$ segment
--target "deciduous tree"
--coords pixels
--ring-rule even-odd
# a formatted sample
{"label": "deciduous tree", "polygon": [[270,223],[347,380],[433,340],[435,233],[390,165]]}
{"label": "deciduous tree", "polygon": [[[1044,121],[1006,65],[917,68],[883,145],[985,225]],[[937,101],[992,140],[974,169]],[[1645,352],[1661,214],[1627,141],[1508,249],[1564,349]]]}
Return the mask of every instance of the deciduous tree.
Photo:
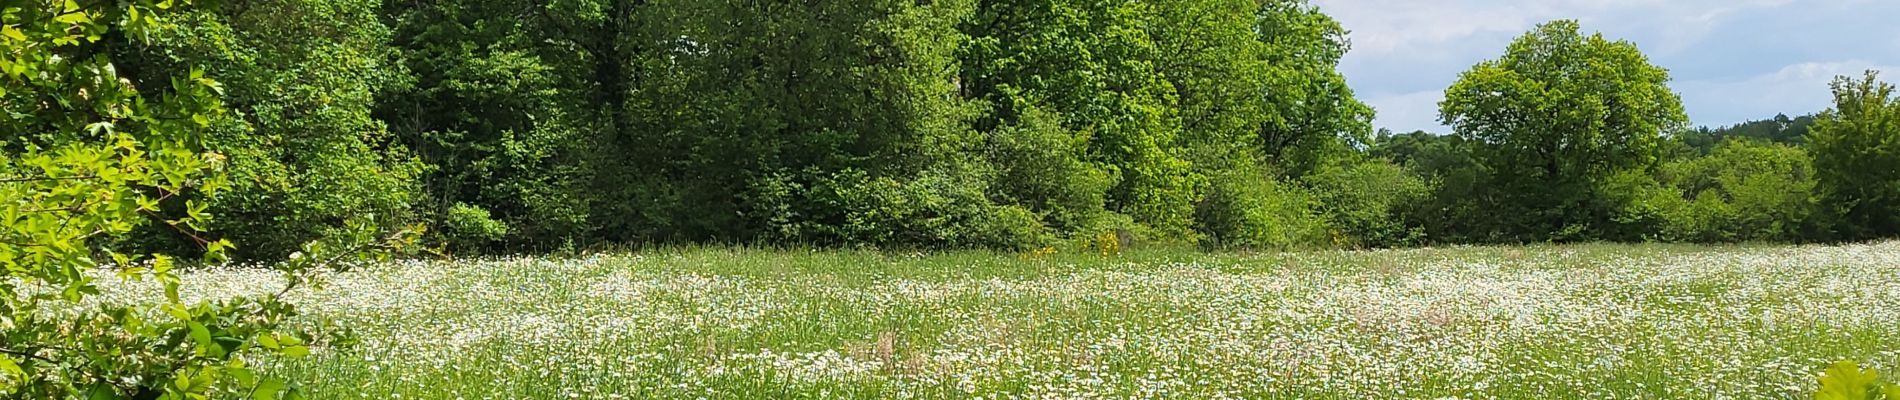
{"label": "deciduous tree", "polygon": [[1625,170],[1653,168],[1659,161],[1658,147],[1665,133],[1680,129],[1687,123],[1679,97],[1668,87],[1669,71],[1652,64],[1633,42],[1608,40],[1600,34],[1584,34],[1576,21],[1559,21],[1543,24],[1513,42],[1501,59],[1482,62],[1460,76],[1441,104],[1441,120],[1474,144],[1476,156],[1490,171],[1485,189],[1493,192],[1488,215],[1496,217],[1495,237],[1506,241],[1584,239],[1611,222],[1604,211],[1592,207],[1596,182]]}
{"label": "deciduous tree", "polygon": [[1814,159],[1822,202],[1842,218],[1839,233],[1850,240],[1900,235],[1900,100],[1893,85],[1879,80],[1876,72],[1869,71],[1861,80],[1841,76],[1833,82],[1834,106],[1820,115],[1808,138]]}

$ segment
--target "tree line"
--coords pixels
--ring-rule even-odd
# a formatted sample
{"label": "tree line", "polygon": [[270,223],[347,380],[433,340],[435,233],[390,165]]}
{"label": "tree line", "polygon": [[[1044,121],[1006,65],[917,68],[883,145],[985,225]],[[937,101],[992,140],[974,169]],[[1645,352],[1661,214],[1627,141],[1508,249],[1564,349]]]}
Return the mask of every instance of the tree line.
{"label": "tree line", "polygon": [[[435,228],[431,240],[454,253],[538,251],[611,243],[743,243],[944,248],[1036,248],[1115,233],[1144,241],[1282,248],[1327,237],[1316,196],[1301,187],[1302,177],[1336,175],[1370,135],[1371,109],[1355,99],[1335,66],[1348,47],[1343,27],[1305,1],[900,1],[772,3],[611,0],[540,2],[468,0],[403,2],[289,0],[199,3],[178,13],[175,26],[118,49],[115,65],[133,82],[161,82],[184,65],[198,67],[223,83],[230,116],[208,121],[206,149],[229,157],[230,188],[214,196],[184,192],[161,207],[176,214],[194,200],[219,213],[203,227],[210,238],[244,238],[232,254],[253,259],[279,259],[352,217],[373,215],[388,225],[422,221]],[[163,252],[191,251],[196,240],[158,223],[119,240],[121,247]]]}
{"label": "tree line", "polygon": [[1584,34],[1574,21],[1560,21],[1542,25],[1513,43],[1503,58],[1482,63],[1462,75],[1441,105],[1441,119],[1453,128],[1453,135],[1381,133],[1369,152],[1406,168],[1427,181],[1430,193],[1394,215],[1406,224],[1422,228],[1429,243],[1510,243],[1543,241],[1792,242],[1856,241],[1891,237],[1900,232],[1893,195],[1900,194],[1894,175],[1900,166],[1892,141],[1900,136],[1900,98],[1871,71],[1861,78],[1839,77],[1831,86],[1836,104],[1822,113],[1791,118],[1786,115],[1719,128],[1688,128],[1677,95],[1669,90],[1667,71],[1649,64],[1633,43]]}
{"label": "tree line", "polygon": [[[220,82],[226,113],[205,120],[204,149],[228,157],[228,187],[214,193],[186,190],[159,203],[164,219],[202,208],[216,211],[194,235],[157,223],[111,239],[117,248],[173,254],[201,252],[205,241],[237,237],[233,254],[242,259],[281,259],[306,242],[337,234],[348,219],[370,216],[387,228],[420,222],[434,228],[427,241],[450,253],[537,252],[605,244],[693,243],[1007,249],[1100,245],[1105,240],[1195,244],[1210,248],[1372,247],[1558,241],[1824,241],[1878,238],[1896,233],[1891,153],[1879,138],[1891,136],[1892,95],[1873,77],[1836,83],[1840,104],[1824,114],[1749,123],[1725,129],[1690,128],[1666,69],[1650,63],[1634,44],[1590,34],[1572,20],[1544,24],[1515,41],[1500,58],[1476,65],[1448,90],[1441,112],[1448,135],[1373,133],[1371,108],[1357,100],[1336,67],[1351,45],[1345,28],[1304,0],[1078,1],[969,0],[758,3],[627,0],[503,1],[270,0],[195,3],[140,37],[104,35],[116,72],[141,88],[160,88],[179,71],[195,68]],[[19,95],[6,97],[9,111],[38,106]]]}
{"label": "tree line", "polygon": [[[602,244],[694,243],[992,249],[1116,248],[1133,241],[1254,249],[1576,241],[1835,241],[1894,237],[1900,229],[1900,98],[1873,74],[1835,81],[1833,107],[1813,116],[1753,122],[1722,129],[1690,129],[1666,69],[1651,64],[1634,44],[1587,33],[1573,20],[1545,23],[1461,76],[1440,107],[1450,135],[1372,133],[1373,109],[1356,100],[1335,66],[1350,47],[1345,28],[1303,0],[998,0],[754,2],[631,0],[504,1],[248,0],[0,1],[0,396],[30,398],[302,398],[292,385],[252,370],[242,355],[304,356],[312,346],[348,342],[347,329],[290,324],[299,314],[283,297],[295,288],[322,285],[321,274],[425,244],[450,253],[533,252]],[[285,279],[280,293],[187,304],[180,295],[179,258],[272,260]],[[166,295],[162,302],[77,307],[98,291],[99,265],[112,265],[120,278],[154,280]]]}

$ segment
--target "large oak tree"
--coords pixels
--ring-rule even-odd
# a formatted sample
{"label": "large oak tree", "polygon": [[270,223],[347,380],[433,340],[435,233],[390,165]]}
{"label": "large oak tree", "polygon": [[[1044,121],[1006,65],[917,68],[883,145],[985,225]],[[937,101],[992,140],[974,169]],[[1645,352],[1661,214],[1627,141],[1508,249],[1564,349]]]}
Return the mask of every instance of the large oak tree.
{"label": "large oak tree", "polygon": [[1666,69],[1653,65],[1634,43],[1583,33],[1578,22],[1565,20],[1543,24],[1512,42],[1503,58],[1482,62],[1460,76],[1441,104],[1441,120],[1475,145],[1475,155],[1489,171],[1489,181],[1479,201],[1495,212],[1493,238],[1507,241],[1569,239],[1587,236],[1613,223],[1597,201],[1597,184],[1620,171],[1655,167],[1659,160],[1659,146],[1665,133],[1683,128],[1687,122],[1679,96],[1667,86],[1671,76]]}

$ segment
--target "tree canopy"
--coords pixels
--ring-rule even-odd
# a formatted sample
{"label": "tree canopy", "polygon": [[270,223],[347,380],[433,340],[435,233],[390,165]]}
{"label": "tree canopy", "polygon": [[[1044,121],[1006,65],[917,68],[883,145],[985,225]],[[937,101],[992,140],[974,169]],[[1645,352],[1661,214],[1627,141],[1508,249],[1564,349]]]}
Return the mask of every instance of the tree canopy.
{"label": "tree canopy", "polygon": [[1808,137],[1815,160],[1821,199],[1844,219],[1839,227],[1846,238],[1862,239],[1900,235],[1900,96],[1896,95],[1894,85],[1880,81],[1877,74],[1870,71],[1860,79],[1841,77],[1832,83],[1835,106],[1819,116]]}
{"label": "tree canopy", "polygon": [[1600,180],[1625,170],[1652,168],[1661,161],[1659,149],[1665,133],[1683,128],[1688,123],[1679,98],[1667,85],[1670,79],[1667,70],[1651,64],[1632,42],[1607,40],[1600,34],[1585,34],[1576,21],[1557,21],[1541,25],[1511,44],[1502,58],[1477,64],[1447,90],[1440,117],[1458,135],[1474,144],[1473,153],[1491,172],[1484,189],[1497,192],[1489,197],[1500,216],[1495,234],[1522,239],[1563,239],[1566,235],[1585,234],[1609,222],[1592,204]]}

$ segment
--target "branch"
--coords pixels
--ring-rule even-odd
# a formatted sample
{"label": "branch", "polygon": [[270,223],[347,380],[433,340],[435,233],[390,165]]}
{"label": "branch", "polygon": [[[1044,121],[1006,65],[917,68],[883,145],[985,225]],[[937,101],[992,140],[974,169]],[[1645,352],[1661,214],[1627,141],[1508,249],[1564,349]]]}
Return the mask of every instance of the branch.
{"label": "branch", "polygon": [[[315,267],[320,267],[333,264],[351,255],[357,254],[366,250],[378,248],[396,248],[387,243],[395,241],[410,231],[406,230],[399,230],[390,234],[379,241],[367,241],[355,245],[331,255],[329,258],[309,264]],[[281,290],[271,297],[274,299],[282,297],[299,286],[301,281],[293,279]]]}
{"label": "branch", "polygon": [[[180,233],[191,239],[196,246],[203,250],[208,250],[211,241],[166,219],[161,215],[153,211],[140,209],[139,212]],[[162,195],[153,202],[163,202],[173,197],[175,193],[161,189],[157,189]]]}
{"label": "branch", "polygon": [[45,247],[46,245],[42,244],[24,243],[5,240],[0,240],[0,245],[6,245],[24,248]]}
{"label": "branch", "polygon": [[[77,365],[72,365],[60,366],[65,370],[83,375],[94,380],[100,380],[101,378],[98,374],[85,368],[94,364],[96,361],[88,357],[84,363]],[[27,358],[31,360],[37,360],[49,364],[60,365],[59,361],[46,357],[40,356],[29,351],[20,351],[0,348],[0,354],[9,354]],[[51,350],[68,353],[77,352],[73,349],[55,346],[46,346],[33,349],[31,350]],[[118,382],[110,383],[111,385],[122,389],[131,389]]]}
{"label": "branch", "polygon": [[53,359],[41,356],[31,352],[11,350],[4,348],[0,348],[0,354],[8,354],[27,358],[53,364],[58,364],[58,361]]}
{"label": "branch", "polygon": [[178,225],[158,214],[154,212],[145,210],[140,211],[153,219],[157,220],[162,224],[169,227],[192,240],[201,250],[208,250],[208,245],[213,242],[196,234]]}
{"label": "branch", "polygon": [[15,178],[8,178],[0,179],[0,183],[24,183],[33,182],[56,181],[83,180],[95,180],[100,178],[94,175],[86,175],[84,176],[60,177]]}

